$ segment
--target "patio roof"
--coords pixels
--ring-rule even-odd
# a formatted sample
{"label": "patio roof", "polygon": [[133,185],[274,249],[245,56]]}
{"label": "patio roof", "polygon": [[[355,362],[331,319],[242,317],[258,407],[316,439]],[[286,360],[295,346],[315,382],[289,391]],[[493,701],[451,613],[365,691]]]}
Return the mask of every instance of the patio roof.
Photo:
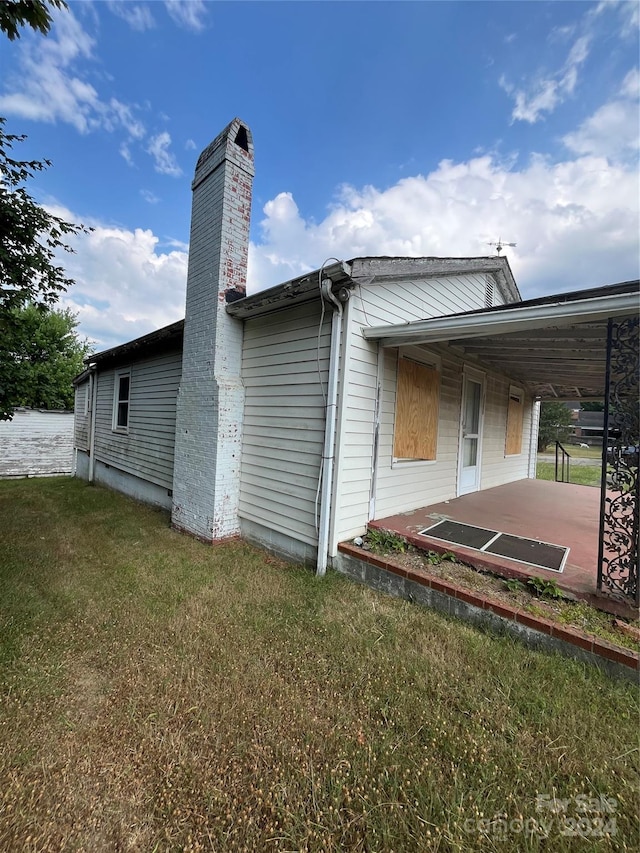
{"label": "patio roof", "polygon": [[545,399],[603,398],[605,392],[607,324],[609,319],[637,315],[639,310],[639,281],[631,281],[600,288],[550,296],[523,302],[403,324],[363,328],[363,334],[366,339],[379,342],[383,347],[422,346],[438,342],[446,342],[481,364],[505,373],[522,384],[535,396]]}

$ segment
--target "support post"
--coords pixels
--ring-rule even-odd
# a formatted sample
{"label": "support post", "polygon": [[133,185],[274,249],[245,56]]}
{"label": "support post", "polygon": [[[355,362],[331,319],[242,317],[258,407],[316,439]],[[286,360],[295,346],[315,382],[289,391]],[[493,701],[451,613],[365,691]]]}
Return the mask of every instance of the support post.
{"label": "support post", "polygon": [[608,322],[605,402],[600,513],[600,534],[597,585],[599,590],[622,595],[636,605],[640,604],[639,508],[640,504],[640,480],[638,474],[640,451],[639,377],[640,339],[640,318],[634,316],[626,318],[613,318]]}

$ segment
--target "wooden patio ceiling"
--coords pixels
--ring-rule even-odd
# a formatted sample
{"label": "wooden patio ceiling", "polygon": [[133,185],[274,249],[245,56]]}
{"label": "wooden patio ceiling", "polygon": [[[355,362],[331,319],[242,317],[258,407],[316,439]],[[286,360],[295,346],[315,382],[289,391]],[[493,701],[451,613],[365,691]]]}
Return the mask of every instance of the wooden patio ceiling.
{"label": "wooden patio ceiling", "polygon": [[449,345],[460,349],[465,355],[522,383],[532,395],[545,399],[575,400],[581,398],[603,399],[605,394],[607,323],[603,320],[574,326],[542,329],[467,339],[449,339]]}

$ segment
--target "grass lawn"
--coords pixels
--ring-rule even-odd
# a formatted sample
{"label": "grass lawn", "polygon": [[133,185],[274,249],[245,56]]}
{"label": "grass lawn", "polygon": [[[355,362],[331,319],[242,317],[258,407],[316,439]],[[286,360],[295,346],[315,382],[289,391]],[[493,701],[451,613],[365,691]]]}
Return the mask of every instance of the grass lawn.
{"label": "grass lawn", "polygon": [[[600,487],[601,483],[601,466],[597,465],[571,465],[569,479],[570,483]],[[536,475],[538,479],[555,481],[555,463],[541,461],[537,463]]]}
{"label": "grass lawn", "polygon": [[[564,445],[572,458],[586,458],[601,461],[602,457],[602,448],[594,447],[583,448],[578,445]],[[550,452],[555,452],[552,448]]]}
{"label": "grass lawn", "polygon": [[[308,570],[292,567],[239,542],[211,548],[170,530],[166,516],[115,494],[68,479],[0,481],[0,850],[7,851],[395,851],[636,850],[638,838],[638,694],[632,684],[612,681],[596,669],[524,647],[356,585],[334,574],[318,582]],[[554,796],[566,811],[556,815],[551,808]]]}

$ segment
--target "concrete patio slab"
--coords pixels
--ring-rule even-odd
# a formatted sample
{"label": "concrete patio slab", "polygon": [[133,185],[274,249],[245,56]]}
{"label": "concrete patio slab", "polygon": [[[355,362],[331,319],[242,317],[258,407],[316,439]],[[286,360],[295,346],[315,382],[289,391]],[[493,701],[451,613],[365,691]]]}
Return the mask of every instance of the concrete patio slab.
{"label": "concrete patio slab", "polygon": [[[370,526],[392,530],[406,536],[420,548],[451,551],[468,563],[508,577],[526,577],[536,576],[555,581],[565,591],[606,611],[630,618],[637,617],[637,610],[624,602],[598,592],[596,588],[599,532],[600,490],[593,487],[540,480],[527,479],[474,493],[440,503],[370,522]],[[442,542],[418,533],[441,519],[447,519],[571,548],[563,573],[532,567],[517,561]]]}

